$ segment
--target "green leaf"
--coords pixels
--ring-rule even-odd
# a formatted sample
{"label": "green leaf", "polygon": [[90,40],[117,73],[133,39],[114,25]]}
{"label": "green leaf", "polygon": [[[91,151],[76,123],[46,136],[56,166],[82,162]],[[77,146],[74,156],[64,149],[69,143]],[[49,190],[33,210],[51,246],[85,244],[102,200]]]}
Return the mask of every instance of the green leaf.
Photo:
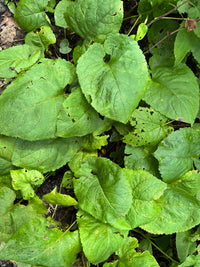
{"label": "green leaf", "polygon": [[189,32],[188,33],[186,28],[178,32],[175,41],[174,46],[175,64],[176,65],[180,64],[181,62],[187,54],[191,49],[193,45],[195,39],[195,35],[194,35],[193,31]]}
{"label": "green leaf", "polygon": [[78,203],[75,199],[68,195],[58,193],[57,191],[57,187],[55,187],[54,190],[47,194],[42,197],[46,202],[54,205],[61,204],[59,205],[69,206],[73,206],[78,204]]}
{"label": "green leaf", "polygon": [[1,187],[0,190],[0,239],[1,243],[0,244],[1,248],[3,247],[8,240],[22,225],[30,220],[41,217],[43,217],[46,212],[47,212],[46,208],[41,200],[37,197],[33,198],[29,203],[27,206],[21,205],[18,203],[14,205],[13,203],[15,199],[16,195],[15,195],[14,191],[6,187]]}
{"label": "green leaf", "polygon": [[69,47],[69,43],[68,39],[63,39],[60,43],[60,48],[59,49],[60,53],[65,54],[69,53],[72,49]]}
{"label": "green leaf", "polygon": [[137,33],[135,39],[137,41],[138,41],[142,40],[145,36],[148,30],[148,26],[144,23],[140,23],[142,24],[139,24],[137,31]]}
{"label": "green leaf", "polygon": [[153,175],[159,177],[158,166],[158,162],[154,156],[152,154],[154,151],[154,149],[147,147],[133,147],[129,145],[126,145],[125,150],[124,163],[126,168],[130,169],[139,170],[144,170],[149,172]]}
{"label": "green leaf", "polygon": [[21,28],[27,32],[29,32],[38,28],[45,25],[50,25],[50,21],[45,12],[45,9],[49,1],[50,0],[34,0],[36,1],[28,0],[21,0],[18,4],[15,12],[14,17],[16,21]]}
{"label": "green leaf", "polygon": [[21,71],[30,67],[34,64],[39,60],[41,56],[41,52],[34,48],[26,44],[24,45],[14,46],[4,50],[0,52],[0,77],[3,78],[12,78],[17,77],[18,73],[22,72]]}
{"label": "green leaf", "polygon": [[40,141],[36,141],[32,142],[19,139],[17,140],[14,152],[12,158],[12,163],[17,166],[23,168],[31,169],[35,169],[43,173],[50,171],[53,171],[61,167],[71,160],[72,158],[81,147],[81,142],[76,138],[69,138],[65,139],[61,138],[51,139]]}
{"label": "green leaf", "polygon": [[124,136],[123,140],[124,142],[133,146],[154,145],[158,144],[161,140],[171,132],[173,131],[173,128],[168,125],[168,119],[164,116],[150,108],[146,108],[140,107],[134,111],[131,117],[130,122],[134,127],[135,125],[135,130],[127,135]]}
{"label": "green leaf", "polygon": [[52,138],[55,136],[57,115],[61,107],[64,96],[64,90],[65,86],[73,81],[75,77],[74,71],[74,66],[70,63],[61,59],[56,60],[46,59],[42,59],[39,63],[35,65],[27,72],[21,75],[9,85],[7,87],[2,94],[0,98],[0,111],[1,117],[0,132],[3,134],[28,140],[36,140]]}
{"label": "green leaf", "polygon": [[196,78],[193,73],[186,65],[181,64],[170,68],[164,67],[158,67],[153,70],[153,79],[149,84],[144,96],[145,101],[152,106],[152,108],[158,111],[162,114],[172,119],[184,121],[193,124],[199,109],[199,87]]}
{"label": "green leaf", "polygon": [[195,35],[196,39],[195,37],[193,44],[191,48],[192,53],[195,59],[195,61],[196,59],[198,63],[200,63],[200,59],[199,48],[200,38],[197,38]]}
{"label": "green leaf", "polygon": [[149,78],[146,61],[137,43],[133,38],[124,35],[114,34],[109,36],[103,45],[96,43],[91,46],[81,57],[78,62],[77,69],[78,78],[83,92],[90,104],[101,114],[111,119],[126,123],[141,99],[146,88],[147,82]]}
{"label": "green leaf", "polygon": [[[118,32],[121,26],[122,21],[123,17],[123,2],[119,0],[90,0],[84,1],[86,0],[67,1],[65,0],[60,2],[56,9],[55,13],[56,23],[58,26],[70,28],[84,39],[87,39],[88,41],[103,42],[109,34]],[[65,18],[66,24],[64,21]]]}
{"label": "green leaf", "polygon": [[0,135],[0,175],[4,175],[9,173],[9,171],[15,168],[12,164],[11,160],[15,145],[17,139]]}
{"label": "green leaf", "polygon": [[93,264],[97,264],[105,260],[112,254],[120,247],[123,240],[122,236],[118,232],[118,230],[112,227],[108,224],[103,223],[97,220],[93,217],[83,211],[79,210],[77,217],[79,228],[80,237],[84,252],[88,260]]}
{"label": "green leaf", "polygon": [[197,171],[193,171],[195,170],[188,172],[173,184],[177,185],[176,186],[176,188],[180,188],[180,189],[184,190],[189,193],[193,196],[197,196],[200,191],[200,173]]}
{"label": "green leaf", "polygon": [[[180,25],[177,21],[168,19],[166,20],[162,19],[164,20],[155,21],[151,26],[148,31],[148,39],[150,46],[150,48],[156,44],[157,44],[156,47],[152,48],[150,52],[154,55],[158,55],[158,54],[162,57],[166,57],[168,61],[174,60],[173,49],[174,51],[174,41],[176,36],[177,35],[173,34],[171,36],[166,37],[170,33],[176,30],[180,27]],[[159,8],[153,10],[160,12]],[[161,42],[158,41],[163,40],[161,39],[166,38],[165,39]],[[162,13],[159,14],[161,15],[165,13],[166,11]],[[169,1],[164,1],[164,3],[168,2]],[[170,7],[171,11],[172,7]],[[174,2],[173,4],[170,5],[174,5]]]}
{"label": "green leaf", "polygon": [[56,135],[62,137],[84,136],[93,132],[97,129],[101,127],[104,121],[103,120],[99,118],[99,114],[92,108],[86,100],[80,89],[81,88],[78,88],[69,95],[63,103],[62,107],[58,115],[57,124],[57,130]]}
{"label": "green leaf", "polygon": [[156,234],[169,234],[186,231],[192,228],[200,223],[200,216],[199,212],[200,206],[200,202],[194,197],[185,191],[174,186],[170,186],[164,193],[159,200],[162,209],[158,217],[153,221],[145,225],[140,226],[143,230]]}
{"label": "green leaf", "polygon": [[75,194],[78,200],[80,208],[87,212],[97,219],[105,223],[111,223],[115,221],[120,218],[123,218],[128,212],[131,206],[132,201],[132,197],[131,190],[127,177],[124,171],[117,165],[113,163],[109,160],[105,158],[87,157],[79,170],[75,174],[76,177],[81,177],[78,179],[74,179],[74,188]]}
{"label": "green leaf", "polygon": [[188,171],[193,169],[193,162],[200,157],[200,132],[196,131],[191,128],[184,128],[172,133],[161,142],[158,148],[154,154],[157,159],[158,159],[159,163],[159,169],[162,177],[165,182],[170,183],[176,180],[182,176]]}
{"label": "green leaf", "polygon": [[196,250],[196,242],[192,241],[192,231],[187,231],[185,232],[181,232],[176,234],[176,248],[178,256],[178,257],[180,260],[182,262],[186,260],[187,256],[193,254]]}
{"label": "green leaf", "polygon": [[26,35],[25,40],[26,44],[27,44],[30,46],[32,46],[38,49],[41,49],[41,51],[48,50],[48,46],[51,44],[57,43],[56,42],[56,38],[51,28],[52,27],[47,26],[43,26],[36,32],[30,32]]}
{"label": "green leaf", "polygon": [[40,265],[52,267],[57,266],[64,267],[68,266],[72,266],[76,258],[76,255],[80,252],[81,248],[78,233],[78,231],[71,232],[67,231],[63,233],[62,231],[55,228],[53,229],[49,229],[49,223],[43,218],[39,219],[31,220],[22,226],[20,228],[9,240],[6,244],[4,248],[0,253],[0,259],[11,259],[19,261],[33,265]]}
{"label": "green leaf", "polygon": [[197,255],[189,255],[186,259],[182,264],[178,265],[178,267],[191,267],[189,266],[198,267],[200,264],[200,256],[199,254]]}
{"label": "green leaf", "polygon": [[126,215],[126,219],[130,225],[132,229],[152,221],[160,214],[161,210],[161,206],[159,202],[159,199],[166,189],[167,188],[166,184],[147,172],[143,171],[136,171],[125,169],[131,186],[133,199],[131,208]]}
{"label": "green leaf", "polygon": [[34,197],[35,193],[33,187],[41,185],[44,181],[44,177],[40,172],[36,170],[31,170],[21,169],[19,170],[11,170],[10,172],[12,179],[12,184],[14,189],[17,190],[21,190],[22,194],[24,199],[27,200],[33,197]]}

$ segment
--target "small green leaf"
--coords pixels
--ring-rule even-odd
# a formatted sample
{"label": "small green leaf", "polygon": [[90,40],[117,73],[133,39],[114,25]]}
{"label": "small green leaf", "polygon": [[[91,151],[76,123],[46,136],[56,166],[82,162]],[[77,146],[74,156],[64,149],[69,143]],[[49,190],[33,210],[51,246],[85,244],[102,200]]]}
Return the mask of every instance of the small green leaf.
{"label": "small green leaf", "polygon": [[19,26],[27,32],[29,32],[38,28],[45,25],[50,25],[50,21],[45,12],[45,9],[49,1],[50,0],[42,0],[44,1],[38,0],[33,1],[31,0],[20,0],[15,11],[14,17]]}
{"label": "small green leaf", "polygon": [[81,210],[78,211],[77,218],[79,229],[80,237],[84,252],[88,260],[92,263],[97,264],[105,260],[113,253],[118,249],[119,249],[123,240],[122,236],[118,232],[118,230],[112,227],[108,224],[103,223],[97,220],[85,212]]}
{"label": "small green leaf", "polygon": [[162,177],[165,182],[170,183],[176,180],[182,176],[188,171],[192,170],[194,161],[199,158],[200,154],[200,132],[196,131],[191,128],[184,128],[172,133],[161,142],[154,154],[157,159],[158,159],[159,163],[159,169]]}
{"label": "small green leaf", "polygon": [[156,110],[167,117],[177,120],[181,120],[185,122],[193,124],[199,109],[199,87],[196,78],[191,70],[185,64],[181,64],[170,68],[168,67],[158,67],[153,70],[153,79],[149,84],[144,96],[144,100],[149,104]]}
{"label": "small green leaf", "polygon": [[199,254],[197,255],[189,255],[186,259],[182,264],[178,265],[178,267],[189,267],[191,266],[196,267],[200,266],[200,256]]}
{"label": "small green leaf", "polygon": [[110,35],[103,45],[96,43],[91,46],[81,57],[78,62],[77,69],[78,78],[81,86],[81,88],[89,103],[101,114],[111,119],[126,123],[137,106],[143,95],[147,85],[149,78],[147,66],[145,59],[137,43],[133,38],[121,34]]}
{"label": "small green leaf", "polygon": [[68,195],[58,193],[57,191],[57,187],[55,187],[54,190],[49,193],[45,195],[43,195],[43,199],[48,203],[55,205],[60,204],[60,205],[69,206],[74,206],[78,204],[78,203],[75,199]]}
{"label": "small green leaf", "polygon": [[60,44],[60,48],[59,49],[60,53],[65,54],[69,53],[72,49],[69,47],[69,41],[67,39],[63,39]]}
{"label": "small green leaf", "polygon": [[73,64],[61,59],[55,60],[47,59],[43,59],[38,63],[25,73],[19,76],[9,85],[7,87],[2,94],[0,100],[0,112],[1,116],[0,133],[14,137],[17,137],[28,140],[38,140],[51,138],[55,137],[57,116],[63,102],[65,86],[73,81],[75,77],[75,70]]}
{"label": "small green leaf", "polygon": [[122,1],[118,0],[86,0],[78,0],[74,1],[68,0],[62,0],[56,8],[55,15],[56,23],[58,26],[70,28],[84,39],[87,39],[88,41],[103,42],[109,34],[118,32],[121,26],[122,21],[123,17],[123,5]]}
{"label": "small green leaf", "polygon": [[76,256],[80,251],[81,247],[79,239],[78,231],[71,232],[67,231],[63,233],[62,231],[56,228],[52,229],[49,229],[49,224],[46,219],[43,218],[31,220],[24,224],[8,241],[3,249],[0,253],[0,259],[12,259],[16,261],[19,261],[33,265],[40,265],[52,267],[57,266],[62,267],[71,266],[75,262]]}
{"label": "small green leaf", "polygon": [[144,23],[140,23],[142,24],[139,24],[137,31],[137,33],[135,39],[137,41],[138,41],[142,40],[145,36],[148,30],[148,26]]}
{"label": "small green leaf", "polygon": [[74,190],[78,200],[80,208],[87,212],[97,219],[105,223],[111,223],[122,217],[126,215],[131,207],[132,199],[131,189],[126,175],[123,170],[117,165],[113,163],[109,160],[105,158],[87,157],[81,167],[75,175],[77,177],[81,177],[78,179],[74,179]]}
{"label": "small green leaf", "polygon": [[124,136],[123,140],[124,142],[133,146],[141,146],[145,145],[147,146],[152,145],[152,146],[157,144],[166,136],[171,132],[173,131],[173,128],[168,125],[168,119],[164,116],[150,108],[146,108],[140,107],[134,111],[130,119],[130,123],[134,126],[135,126],[135,130],[133,132],[129,132],[129,134]]}
{"label": "small green leaf", "polygon": [[41,185],[44,181],[44,177],[40,172],[36,170],[31,170],[21,169],[19,170],[11,170],[10,172],[12,179],[12,184],[14,189],[17,190],[21,190],[22,194],[24,199],[27,200],[33,197],[34,197],[35,193],[33,187]]}

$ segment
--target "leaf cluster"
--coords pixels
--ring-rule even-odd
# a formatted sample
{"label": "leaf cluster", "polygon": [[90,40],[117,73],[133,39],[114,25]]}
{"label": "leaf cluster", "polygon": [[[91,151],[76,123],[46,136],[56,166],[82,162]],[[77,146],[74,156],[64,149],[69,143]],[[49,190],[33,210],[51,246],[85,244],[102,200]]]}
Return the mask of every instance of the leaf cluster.
{"label": "leaf cluster", "polygon": [[[199,73],[200,15],[200,2],[196,0],[162,0],[123,1],[119,0],[42,0],[20,0],[19,2],[7,1],[16,21],[22,29],[27,32],[23,45],[11,47],[0,52],[0,79],[4,81],[0,98],[0,259],[17,261],[17,266],[105,266],[180,266],[199,266],[200,261],[198,244],[200,227],[200,173]],[[64,169],[60,186],[39,197],[38,191],[48,180],[48,175],[54,175],[57,180],[57,173]],[[70,217],[67,225],[54,218],[58,207],[64,207]],[[56,28],[63,32],[61,36],[57,36]],[[53,214],[49,214],[48,207],[53,207]]]}

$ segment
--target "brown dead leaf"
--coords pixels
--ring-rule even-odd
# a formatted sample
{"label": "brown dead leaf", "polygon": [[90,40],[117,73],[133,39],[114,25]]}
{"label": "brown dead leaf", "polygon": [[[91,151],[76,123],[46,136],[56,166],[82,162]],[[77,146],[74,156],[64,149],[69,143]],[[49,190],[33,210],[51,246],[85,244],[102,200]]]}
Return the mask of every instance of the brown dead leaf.
{"label": "brown dead leaf", "polygon": [[190,32],[196,29],[197,25],[197,21],[194,19],[187,18],[185,24],[185,28],[187,28],[187,32]]}

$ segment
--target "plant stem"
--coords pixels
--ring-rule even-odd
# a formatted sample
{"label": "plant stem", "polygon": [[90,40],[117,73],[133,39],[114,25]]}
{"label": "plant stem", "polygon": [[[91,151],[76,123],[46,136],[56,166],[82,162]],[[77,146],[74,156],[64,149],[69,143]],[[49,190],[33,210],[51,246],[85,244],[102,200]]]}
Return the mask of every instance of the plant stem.
{"label": "plant stem", "polygon": [[132,31],[137,24],[139,19],[140,19],[141,16],[139,16],[131,28],[128,32],[127,35],[129,36]]}
{"label": "plant stem", "polygon": [[155,18],[148,24],[147,25],[148,27],[153,23],[158,20],[161,19],[166,16],[177,10],[178,8],[190,1],[191,0],[187,0],[183,2],[183,3],[176,7],[167,12],[160,16]]}
{"label": "plant stem", "polygon": [[186,27],[183,27],[179,28],[174,31],[170,33],[166,33],[168,34],[165,36],[159,41],[155,44],[149,49],[144,52],[144,54],[147,54],[148,53],[159,44],[165,40],[167,38],[172,35],[185,28]]}
{"label": "plant stem", "polygon": [[140,234],[146,239],[158,250],[167,258],[171,260],[173,262],[177,264],[181,264],[180,263],[172,258],[161,249],[150,239],[144,234],[143,233],[139,231],[134,229],[133,231],[134,231]]}

